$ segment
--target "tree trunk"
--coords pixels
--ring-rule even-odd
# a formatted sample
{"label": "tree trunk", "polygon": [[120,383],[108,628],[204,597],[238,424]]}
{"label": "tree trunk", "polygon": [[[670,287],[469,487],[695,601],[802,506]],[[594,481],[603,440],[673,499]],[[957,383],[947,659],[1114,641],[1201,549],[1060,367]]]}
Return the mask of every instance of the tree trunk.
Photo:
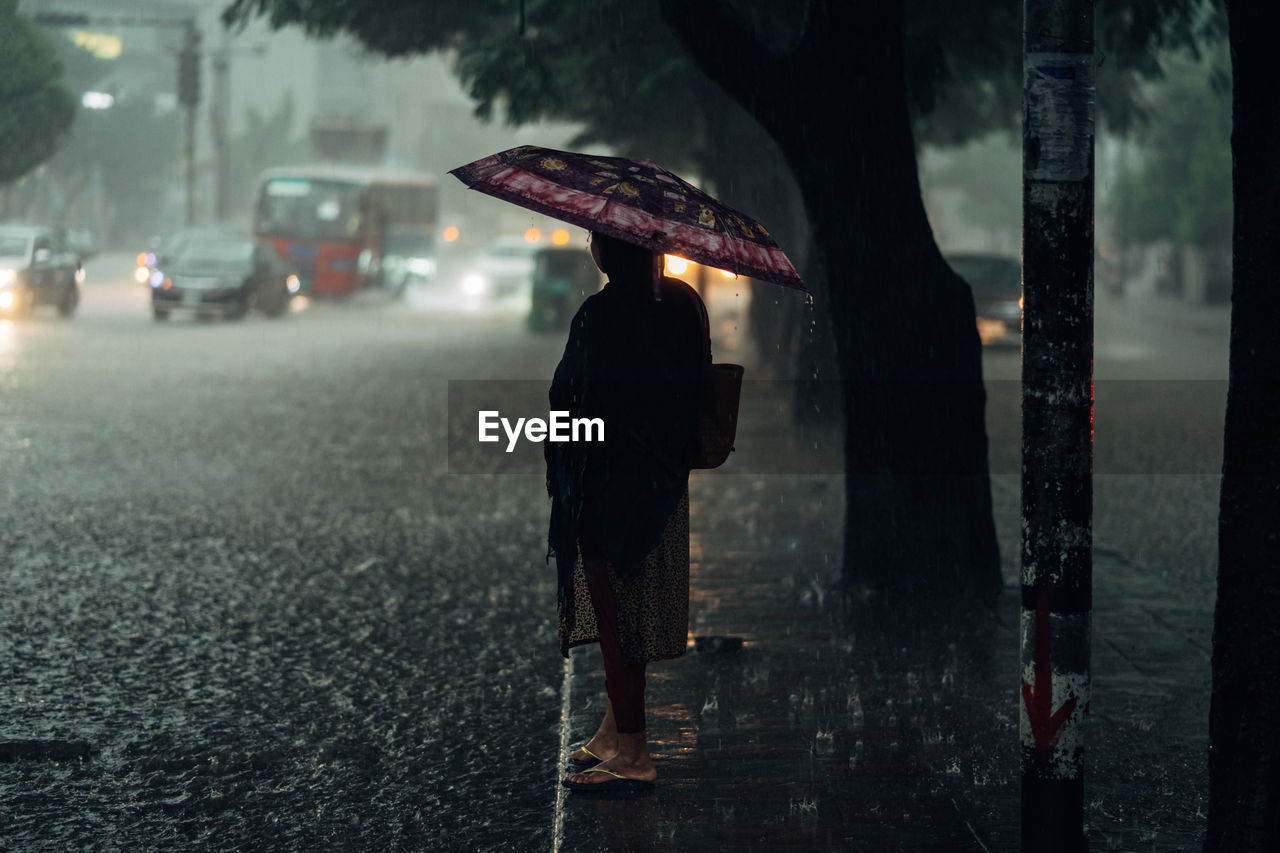
{"label": "tree trunk", "polygon": [[[803,42],[781,57],[759,42],[723,3],[685,4],[663,0],[664,15],[703,69],[749,109],[778,142],[796,178],[814,234],[818,262],[828,271],[830,288],[825,300],[832,315],[845,392],[847,497],[844,579],[850,590],[905,594],[918,601],[994,596],[1001,584],[991,507],[980,352],[972,298],[966,284],[951,272],[936,246],[922,203],[905,91],[902,3],[813,2]],[[750,75],[719,52],[727,44],[732,55],[754,57]],[[716,48],[708,49],[707,33],[717,33]]]}
{"label": "tree trunk", "polygon": [[1264,4],[1228,2],[1228,11],[1234,85],[1232,138],[1234,209],[1232,312],[1228,391],[1219,526],[1219,574],[1213,645],[1213,688],[1210,718],[1210,802],[1205,851],[1280,850],[1280,380],[1280,289],[1275,281],[1280,268],[1280,175],[1275,166],[1280,154],[1280,117],[1274,108],[1274,93],[1280,82],[1280,70],[1274,62],[1269,11]]}

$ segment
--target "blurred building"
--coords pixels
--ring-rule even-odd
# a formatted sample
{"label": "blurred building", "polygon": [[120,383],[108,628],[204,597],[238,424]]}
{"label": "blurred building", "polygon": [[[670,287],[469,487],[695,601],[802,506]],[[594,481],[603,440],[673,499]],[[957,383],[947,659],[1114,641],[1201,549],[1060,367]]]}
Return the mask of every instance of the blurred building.
{"label": "blurred building", "polygon": [[[424,170],[442,176],[450,168],[505,147],[525,143],[564,147],[577,128],[562,124],[542,124],[513,130],[500,123],[484,124],[473,116],[473,103],[453,76],[447,58],[439,55],[392,60],[369,54],[347,36],[325,41],[309,39],[297,28],[274,31],[258,20],[241,31],[227,31],[220,22],[224,0],[21,0],[20,9],[29,14],[52,12],[89,15],[90,25],[50,29],[112,61],[106,74],[93,88],[122,97],[146,94],[161,112],[178,110],[178,55],[186,32],[179,22],[192,19],[201,36],[200,101],[197,109],[198,221],[212,220],[220,192],[230,220],[245,221],[244,192],[232,193],[226,186],[229,174],[243,175],[277,164],[270,153],[247,153],[235,143],[247,131],[249,110],[260,116],[279,116],[287,99],[292,103],[289,156],[373,163]],[[530,224],[530,215],[467,191],[450,179],[442,180],[442,208],[452,221],[484,223],[500,231],[517,234]],[[264,160],[229,168],[226,160],[237,156]],[[181,197],[180,175],[174,175],[174,197]]]}

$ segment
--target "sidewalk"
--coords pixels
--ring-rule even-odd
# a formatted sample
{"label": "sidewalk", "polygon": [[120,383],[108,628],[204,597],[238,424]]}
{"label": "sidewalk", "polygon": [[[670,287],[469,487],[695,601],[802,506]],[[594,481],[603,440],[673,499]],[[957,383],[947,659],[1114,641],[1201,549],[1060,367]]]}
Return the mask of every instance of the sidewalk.
{"label": "sidewalk", "polygon": [[[742,636],[747,644],[738,652],[687,655],[649,668],[647,700],[650,741],[660,778],[656,794],[629,798],[561,793],[558,848],[565,850],[690,850],[1017,851],[1019,804],[1017,596],[1011,586],[1003,598],[1000,624],[986,633],[893,640],[878,632],[842,629],[831,616],[826,590],[839,574],[843,484],[836,476],[739,476],[697,473],[692,481],[691,633]],[[1086,729],[1086,824],[1092,850],[1189,851],[1200,848],[1205,814],[1211,601],[1187,599],[1119,554],[1096,550],[1092,706]],[[603,678],[595,646],[574,650],[569,683],[569,745],[590,738],[602,712]],[[1017,478],[997,478],[994,489],[998,530],[1009,576],[1018,527]]]}

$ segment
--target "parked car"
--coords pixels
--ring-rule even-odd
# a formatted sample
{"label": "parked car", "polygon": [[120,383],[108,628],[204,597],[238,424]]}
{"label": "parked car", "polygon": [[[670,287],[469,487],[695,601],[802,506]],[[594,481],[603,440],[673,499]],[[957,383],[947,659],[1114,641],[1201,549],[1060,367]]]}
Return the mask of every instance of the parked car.
{"label": "parked car", "polygon": [[567,329],[574,314],[585,299],[600,289],[602,277],[591,256],[580,248],[544,248],[535,253],[532,280],[530,311],[527,320],[529,328],[535,331],[562,331]]}
{"label": "parked car", "polygon": [[1022,339],[1022,325],[1021,265],[1017,258],[997,254],[981,253],[948,254],[947,259],[953,270],[969,284],[973,295],[979,333],[984,346],[1020,346]]}
{"label": "parked car", "polygon": [[292,297],[299,289],[299,280],[272,247],[254,242],[250,237],[218,236],[191,237],[162,268],[158,266],[151,274],[152,313],[157,321],[167,320],[172,312],[178,310],[188,311],[200,316],[221,316],[231,319],[242,319],[252,307],[272,318],[287,312]]}
{"label": "parked car", "polygon": [[38,226],[0,225],[0,315],[22,316],[37,305],[54,305],[61,316],[69,317],[74,314],[80,299],[80,286],[84,278],[83,266],[79,256],[69,249],[59,233],[54,229]]}

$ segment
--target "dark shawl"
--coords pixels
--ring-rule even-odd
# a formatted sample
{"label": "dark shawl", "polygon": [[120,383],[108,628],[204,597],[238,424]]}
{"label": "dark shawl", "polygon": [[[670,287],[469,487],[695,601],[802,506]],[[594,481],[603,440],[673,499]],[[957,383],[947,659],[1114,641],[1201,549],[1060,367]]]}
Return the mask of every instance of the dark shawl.
{"label": "dark shawl", "polygon": [[606,428],[604,443],[545,443],[548,489],[553,500],[549,536],[550,552],[556,554],[562,599],[570,585],[580,535],[585,534],[624,578],[659,541],[667,519],[687,489],[700,364],[710,356],[704,311],[696,291],[680,280],[663,278],[660,301],[655,301],[649,284],[609,282],[602,291],[589,297],[574,317],[564,354],[555,372],[549,396],[552,411],[568,411],[571,417],[602,417]]}

